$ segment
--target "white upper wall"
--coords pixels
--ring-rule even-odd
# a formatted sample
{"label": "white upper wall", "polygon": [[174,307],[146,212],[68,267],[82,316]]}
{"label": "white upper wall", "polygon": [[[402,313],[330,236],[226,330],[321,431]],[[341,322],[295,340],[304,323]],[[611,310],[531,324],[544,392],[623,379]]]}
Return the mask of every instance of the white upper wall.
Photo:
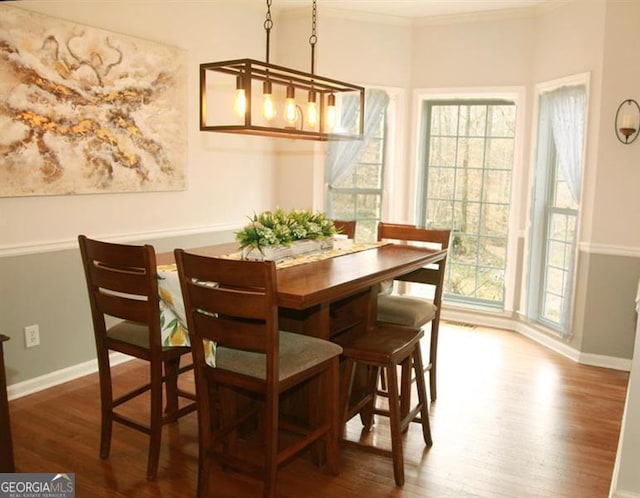
{"label": "white upper wall", "polygon": [[[179,47],[185,50],[188,56],[188,123],[187,190],[180,192],[0,198],[0,250],[27,251],[42,244],[72,244],[79,232],[103,237],[208,230],[240,226],[246,222],[246,216],[274,205],[273,141],[269,139],[199,132],[199,90],[198,69],[199,63],[246,57],[263,58],[264,38],[261,30],[265,12],[241,2],[110,1],[70,1],[28,0],[11,4],[11,8],[19,7],[76,22]],[[0,16],[5,5],[0,4]]]}
{"label": "white upper wall", "polygon": [[[601,131],[596,145],[597,171],[594,180],[594,195],[589,218],[592,224],[590,240],[595,244],[605,246],[615,246],[624,254],[628,248],[630,253],[637,254],[640,243],[640,232],[636,217],[640,210],[640,138],[630,145],[624,145],[617,140],[614,131],[615,114],[622,101],[631,98],[640,102],[640,66],[637,62],[637,56],[640,52],[640,1],[629,2],[611,1],[607,3],[600,99],[599,122]],[[636,474],[636,480],[640,482],[640,474]]]}
{"label": "white upper wall", "polygon": [[[359,20],[352,17],[340,17],[336,11],[329,10],[325,12],[322,7],[322,2],[318,2],[317,20],[316,71],[320,75],[361,85],[402,87],[409,83],[411,71],[411,38],[412,28],[407,24],[384,24],[384,17],[377,21]],[[301,9],[287,12],[277,19],[274,31],[277,41],[277,62],[306,71],[310,71],[310,52],[309,38],[311,34],[311,9]]]}
{"label": "white upper wall", "polygon": [[601,89],[605,27],[605,16],[606,2],[602,0],[575,1],[554,11],[538,20],[536,30],[533,83],[542,83],[580,73],[590,72],[588,118],[581,204],[582,208],[580,240],[584,242],[593,239],[593,229],[594,200],[598,186],[596,180],[598,165],[598,138],[601,133]]}
{"label": "white upper wall", "polygon": [[[364,85],[396,87],[404,94],[400,109],[406,111],[401,126],[411,131],[411,93],[414,88],[525,87],[527,91],[524,168],[530,163],[533,96],[536,83],[587,71],[591,73],[591,98],[583,212],[582,242],[640,248],[640,231],[628,229],[633,220],[618,213],[639,213],[640,201],[634,190],[638,184],[640,141],[628,147],[618,143],[612,129],[616,107],[625,98],[639,98],[640,69],[630,61],[630,54],[639,53],[635,26],[640,25],[639,3],[598,0],[577,0],[534,16],[482,17],[475,21],[414,25],[368,19],[341,18],[319,6],[316,73]],[[188,189],[183,192],[8,198],[0,198],[0,250],[70,240],[81,232],[104,236],[205,229],[241,225],[252,212],[280,205],[284,207],[322,207],[323,144],[199,132],[198,127],[198,63],[242,57],[265,58],[264,7],[256,2],[105,1],[69,1],[27,0],[13,5],[85,24],[182,47],[188,54]],[[310,11],[302,8],[274,20],[271,62],[306,70],[310,69]],[[407,132],[398,153],[397,176],[405,176],[386,197],[395,203],[410,186],[412,152]],[[526,226],[526,214],[521,214],[520,228]],[[520,195],[528,194],[525,180]]]}
{"label": "white upper wall", "polygon": [[[351,17],[347,18],[336,17],[335,12],[325,12],[319,1],[317,26],[316,63],[315,72],[319,75],[364,86],[379,87],[398,87],[408,89],[411,73],[411,27],[406,24],[385,24],[381,21],[359,21]],[[324,209],[324,154],[326,143],[300,143],[293,147],[285,142],[278,145],[277,168],[277,197],[280,207],[291,208],[309,207],[316,209]],[[311,34],[311,9],[301,9],[288,12],[276,19],[272,34],[276,44],[275,56],[272,52],[272,62],[305,71],[310,71],[311,49],[308,41]],[[400,151],[396,157],[398,164],[390,166],[400,169],[404,166],[402,159],[404,151]]]}
{"label": "white upper wall", "polygon": [[532,69],[531,58],[533,47],[534,20],[530,18],[510,17],[496,20],[485,20],[473,23],[467,22],[427,25],[415,28],[412,85],[416,88],[437,88],[490,87],[524,85],[529,81]]}

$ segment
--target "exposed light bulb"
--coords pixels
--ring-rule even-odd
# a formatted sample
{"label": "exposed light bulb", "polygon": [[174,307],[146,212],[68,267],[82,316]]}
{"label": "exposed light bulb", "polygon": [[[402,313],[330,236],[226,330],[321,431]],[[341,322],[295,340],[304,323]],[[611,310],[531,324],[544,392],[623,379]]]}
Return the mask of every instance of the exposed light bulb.
{"label": "exposed light bulb", "polygon": [[310,126],[315,126],[318,119],[316,99],[316,93],[314,90],[310,90],[309,92],[307,112],[307,120]]}
{"label": "exposed light bulb", "polygon": [[270,121],[274,118],[276,114],[276,110],[274,102],[273,103],[272,86],[271,81],[267,80],[263,84],[263,114],[266,119]]}
{"label": "exposed light bulb", "polygon": [[236,79],[236,87],[234,103],[234,109],[237,115],[241,117],[244,117],[246,113],[246,97],[244,87],[244,79],[242,75],[238,75]]}
{"label": "exposed light bulb", "polygon": [[331,93],[328,97],[327,108],[327,119],[326,121],[328,130],[332,130],[336,127],[337,117],[335,103],[335,95]]}
{"label": "exposed light bulb", "polygon": [[635,121],[634,117],[630,114],[626,113],[622,115],[622,123],[621,128],[631,129],[635,129],[636,128]]}
{"label": "exposed light bulb", "polygon": [[285,118],[288,124],[292,125],[295,124],[296,118],[295,90],[293,86],[289,85],[286,90],[285,113]]}
{"label": "exposed light bulb", "polygon": [[241,117],[244,117],[246,113],[246,98],[244,89],[237,89],[235,97],[234,109],[237,115]]}

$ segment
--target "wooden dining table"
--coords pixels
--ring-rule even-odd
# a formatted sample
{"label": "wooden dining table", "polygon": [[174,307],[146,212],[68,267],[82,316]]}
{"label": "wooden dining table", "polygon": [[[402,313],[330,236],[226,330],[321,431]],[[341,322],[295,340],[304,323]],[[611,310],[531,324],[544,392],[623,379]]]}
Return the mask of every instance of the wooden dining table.
{"label": "wooden dining table", "polygon": [[[292,331],[329,339],[346,330],[358,327],[369,331],[375,326],[377,295],[381,283],[430,264],[438,262],[446,257],[448,251],[402,244],[383,244],[370,247],[366,249],[312,262],[277,269],[277,289],[281,329]],[[239,251],[237,244],[229,243],[196,248],[185,249],[190,253],[213,257],[221,257]],[[157,256],[158,264],[170,264],[174,262],[173,253],[162,253]]]}
{"label": "wooden dining table", "polygon": [[[277,296],[279,311],[279,329],[331,340],[343,333],[374,333],[377,313],[377,297],[381,283],[442,260],[447,256],[447,250],[435,249],[404,244],[379,243],[367,245],[365,249],[320,259],[293,265],[287,264],[277,270]],[[305,388],[290,393],[280,402],[284,414],[297,418],[310,416],[307,410],[310,405],[307,398],[309,394]],[[224,257],[237,256],[239,249],[236,243],[229,243],[196,248],[186,249],[186,252],[211,257]],[[174,253],[161,253],[156,256],[159,267],[174,264]],[[354,385],[364,386],[366,382],[366,372],[359,368],[354,379]],[[352,392],[360,392],[359,388]]]}

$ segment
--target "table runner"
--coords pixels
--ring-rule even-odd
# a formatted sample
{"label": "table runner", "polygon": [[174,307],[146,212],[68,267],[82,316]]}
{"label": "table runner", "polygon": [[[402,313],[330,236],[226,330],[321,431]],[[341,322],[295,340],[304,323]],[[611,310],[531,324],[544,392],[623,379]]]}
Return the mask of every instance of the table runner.
{"label": "table runner", "polygon": [[165,347],[190,346],[186,323],[185,309],[178,277],[176,265],[171,263],[170,265],[160,265],[157,267],[158,277],[158,283],[160,315],[160,321],[162,344]]}
{"label": "table runner", "polygon": [[[372,243],[354,243],[347,247],[342,247],[327,249],[317,252],[309,253],[276,261],[276,267],[279,269],[291,267],[332,258],[339,256],[353,253],[379,247],[390,242],[374,242]],[[241,259],[242,252],[238,251],[230,254],[219,256],[223,258],[238,260]]]}

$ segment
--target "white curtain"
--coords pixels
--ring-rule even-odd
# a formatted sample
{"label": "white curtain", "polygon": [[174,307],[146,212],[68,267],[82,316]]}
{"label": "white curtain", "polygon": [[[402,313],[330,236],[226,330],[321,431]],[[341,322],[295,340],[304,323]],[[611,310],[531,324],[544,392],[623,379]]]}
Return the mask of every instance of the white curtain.
{"label": "white curtain", "polygon": [[572,86],[570,87],[562,87],[547,94],[553,136],[556,146],[560,166],[574,202],[578,203],[580,199],[580,192],[582,169],[585,120],[585,107],[586,99],[584,86]]}
{"label": "white curtain", "polygon": [[[386,91],[378,89],[365,90],[364,129],[364,135],[362,140],[341,140],[331,141],[328,145],[327,158],[328,188],[338,184],[352,173],[362,154],[366,149],[372,133],[372,127],[379,123],[381,113],[385,113],[389,102],[389,97]],[[349,123],[356,119],[359,108],[359,97],[355,95],[347,95],[343,102],[341,121]],[[332,213],[331,205],[327,212]]]}
{"label": "white curtain", "polygon": [[[574,202],[579,205],[583,162],[583,152],[586,106],[586,94],[585,87],[581,85],[562,87],[541,96],[542,109],[546,110],[551,127],[551,131],[555,145],[558,162]],[[575,259],[577,251],[575,247],[568,256],[567,273],[565,277],[561,315],[562,330],[561,335],[566,341],[571,335],[572,295],[574,280]]]}

